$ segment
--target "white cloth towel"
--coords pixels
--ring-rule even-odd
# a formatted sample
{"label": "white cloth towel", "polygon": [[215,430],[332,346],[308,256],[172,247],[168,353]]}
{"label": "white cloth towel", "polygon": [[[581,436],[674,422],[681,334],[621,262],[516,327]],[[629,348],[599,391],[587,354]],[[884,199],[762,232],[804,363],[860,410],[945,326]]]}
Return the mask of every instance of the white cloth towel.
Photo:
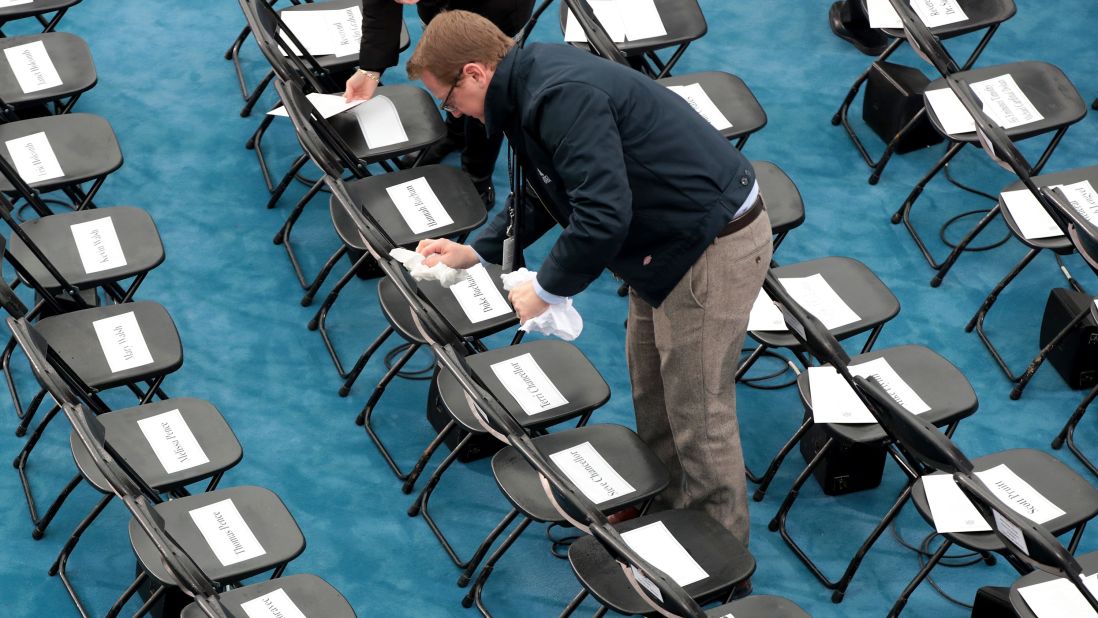
{"label": "white cloth towel", "polygon": [[402,263],[416,281],[425,281],[438,280],[443,287],[448,288],[465,279],[466,275],[466,269],[454,269],[440,262],[430,267],[423,264],[425,257],[413,251],[401,248],[396,248],[390,251],[390,256]]}
{"label": "white cloth towel", "polygon": [[[528,332],[535,332],[558,337],[566,341],[571,341],[578,337],[582,331],[583,321],[577,310],[573,307],[572,298],[567,296],[562,303],[550,305],[548,310],[537,316],[528,320],[520,326],[521,330]],[[523,267],[514,272],[503,274],[501,278],[504,289],[508,291],[524,283],[534,280],[537,272],[532,272]]]}

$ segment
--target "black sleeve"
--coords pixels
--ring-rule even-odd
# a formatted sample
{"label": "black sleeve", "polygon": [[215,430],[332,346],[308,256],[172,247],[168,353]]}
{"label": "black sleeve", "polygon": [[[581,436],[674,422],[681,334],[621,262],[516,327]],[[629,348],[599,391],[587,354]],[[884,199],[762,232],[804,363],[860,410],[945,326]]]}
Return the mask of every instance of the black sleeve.
{"label": "black sleeve", "polygon": [[380,72],[398,63],[403,5],[392,0],[361,0],[361,5],[363,25],[358,66],[363,69]]}

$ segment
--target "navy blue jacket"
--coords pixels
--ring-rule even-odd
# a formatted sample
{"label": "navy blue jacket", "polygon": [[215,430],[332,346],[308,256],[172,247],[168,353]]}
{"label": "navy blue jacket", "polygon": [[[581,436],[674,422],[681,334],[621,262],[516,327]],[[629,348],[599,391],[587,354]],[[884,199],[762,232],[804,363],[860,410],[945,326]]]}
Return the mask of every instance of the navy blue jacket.
{"label": "navy blue jacket", "polygon": [[[517,152],[529,181],[544,199],[546,208],[529,199],[519,241],[524,248],[559,221],[564,229],[538,272],[538,283],[549,293],[565,296],[577,295],[607,267],[629,284],[642,299],[657,307],[742,205],[756,179],[750,163],[680,97],[640,73],[565,45],[532,44],[510,50],[497,67],[486,94],[485,121],[489,133],[503,131]],[[487,262],[500,263],[508,218],[502,211],[472,245]]]}

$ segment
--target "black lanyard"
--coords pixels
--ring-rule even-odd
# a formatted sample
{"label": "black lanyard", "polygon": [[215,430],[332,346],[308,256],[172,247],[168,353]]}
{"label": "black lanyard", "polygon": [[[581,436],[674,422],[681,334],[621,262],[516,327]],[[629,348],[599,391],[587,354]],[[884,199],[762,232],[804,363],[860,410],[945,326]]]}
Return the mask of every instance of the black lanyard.
{"label": "black lanyard", "polygon": [[526,186],[525,176],[509,136],[508,143],[508,157],[507,161],[510,193],[506,203],[509,221],[502,250],[502,269],[504,273],[508,273],[524,265],[521,243],[518,238],[525,210]]}

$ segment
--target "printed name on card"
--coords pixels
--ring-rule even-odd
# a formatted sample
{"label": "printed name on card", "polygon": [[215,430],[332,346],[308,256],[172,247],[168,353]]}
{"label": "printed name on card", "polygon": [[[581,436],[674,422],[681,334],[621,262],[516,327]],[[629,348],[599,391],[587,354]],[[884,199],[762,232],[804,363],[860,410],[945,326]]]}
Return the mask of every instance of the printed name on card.
{"label": "printed name on card", "polygon": [[209,459],[178,409],[176,409],[139,420],[137,424],[160,462],[169,474],[195,467],[209,462]]}
{"label": "printed name on card", "polygon": [[389,98],[383,95],[376,95],[369,100],[355,107],[353,112],[359,124],[364,140],[370,149],[380,148],[408,141],[408,136],[404,128],[395,105]]}
{"label": "printed name on card", "polygon": [[453,220],[446,211],[425,177],[421,177],[414,180],[386,188],[387,193],[402,217],[413,233],[419,234],[453,224]]}
{"label": "printed name on card", "polygon": [[6,141],[5,144],[17,172],[24,181],[31,184],[60,177],[65,175],[44,131],[34,134]]}
{"label": "printed name on card", "polygon": [[[909,3],[919,19],[929,28],[960,22],[969,19],[956,0],[911,0]],[[875,28],[903,28],[902,21],[891,4],[888,0],[867,0],[867,11],[870,27]]]}
{"label": "printed name on card", "polygon": [[136,318],[135,313],[130,312],[94,321],[92,324],[112,373],[118,372],[150,364],[153,360]]}
{"label": "printed name on card", "polygon": [[570,448],[550,455],[552,461],[586,497],[596,504],[602,503],[634,492],[635,488],[617,473],[588,441]]}
{"label": "printed name on card", "polygon": [[1033,194],[1027,189],[1012,191],[1004,191],[999,193],[1004,205],[1018,226],[1024,238],[1029,239],[1035,239],[1057,237],[1062,235],[1062,231],[1056,223]]}
{"label": "printed name on card", "polygon": [[732,123],[725,117],[699,83],[669,87],[667,88],[685,100],[708,122],[719,131],[728,129],[733,127]]}
{"label": "printed name on card", "polygon": [[[875,423],[875,419],[852,388],[832,366],[808,367],[809,386],[813,405],[814,423]],[[866,378],[875,377],[891,398],[913,414],[921,414],[931,409],[899,375],[883,357],[847,367],[852,375]]]}
{"label": "printed name on card", "polygon": [[[1098,618],[1098,613],[1093,609],[1079,590],[1071,581],[1065,578],[1058,577],[1045,582],[1019,588],[1018,591],[1037,618]],[[1083,584],[1098,599],[1098,574],[1083,575]]]}
{"label": "printed name on card", "polygon": [[970,87],[976,94],[981,102],[984,113],[1002,127],[1008,129],[1032,123],[1043,119],[1043,116],[1030,101],[1011,75],[1006,74],[990,79],[971,83]]}
{"label": "printed name on card", "polygon": [[817,273],[807,277],[795,278],[781,278],[780,282],[797,303],[822,322],[826,329],[834,329],[859,321],[860,317],[853,311],[833,289],[822,275]]}
{"label": "printed name on card", "polygon": [[241,608],[245,611],[249,618],[306,618],[305,614],[301,611],[283,589],[279,588],[267,594],[241,604]]}
{"label": "printed name on card", "polygon": [[23,92],[28,94],[62,85],[62,81],[42,41],[35,41],[22,45],[6,48],[4,52],[8,62]]}
{"label": "printed name on card", "polygon": [[337,57],[343,57],[359,53],[360,49],[362,19],[360,6],[356,5],[335,12],[340,17],[331,23],[331,31],[335,34],[332,38],[335,48],[333,53]]}
{"label": "printed name on card", "polygon": [[70,226],[81,261],[86,273],[91,274],[127,265],[113,221],[109,216],[98,219],[76,224]]}
{"label": "printed name on card", "polygon": [[980,472],[976,472],[976,476],[1003,502],[1019,514],[1038,524],[1044,524],[1066,513],[1046,498],[1003,463],[993,468]]}
{"label": "printed name on card", "polygon": [[491,369],[507,390],[516,400],[527,415],[532,415],[556,408],[568,402],[544,372],[530,353],[527,353],[507,360],[492,364]]}
{"label": "printed name on card", "polygon": [[267,553],[258,541],[231,500],[227,499],[216,503],[190,511],[189,515],[217,558],[223,566],[229,566]]}
{"label": "printed name on card", "polygon": [[0,0],[0,8],[32,3],[34,0]]}
{"label": "printed name on card", "polygon": [[1053,185],[1053,187],[1058,188],[1064,193],[1073,208],[1091,224],[1098,225],[1098,195],[1089,180],[1084,180],[1079,182],[1062,185]]}
{"label": "printed name on card", "polygon": [[680,586],[686,586],[709,577],[707,573],[693,558],[674,536],[661,520],[623,533],[621,538],[647,562],[664,573]]}
{"label": "printed name on card", "polygon": [[466,270],[465,279],[449,288],[465,314],[472,323],[477,323],[514,312],[513,311],[492,281],[490,275],[482,264],[478,264]]}

